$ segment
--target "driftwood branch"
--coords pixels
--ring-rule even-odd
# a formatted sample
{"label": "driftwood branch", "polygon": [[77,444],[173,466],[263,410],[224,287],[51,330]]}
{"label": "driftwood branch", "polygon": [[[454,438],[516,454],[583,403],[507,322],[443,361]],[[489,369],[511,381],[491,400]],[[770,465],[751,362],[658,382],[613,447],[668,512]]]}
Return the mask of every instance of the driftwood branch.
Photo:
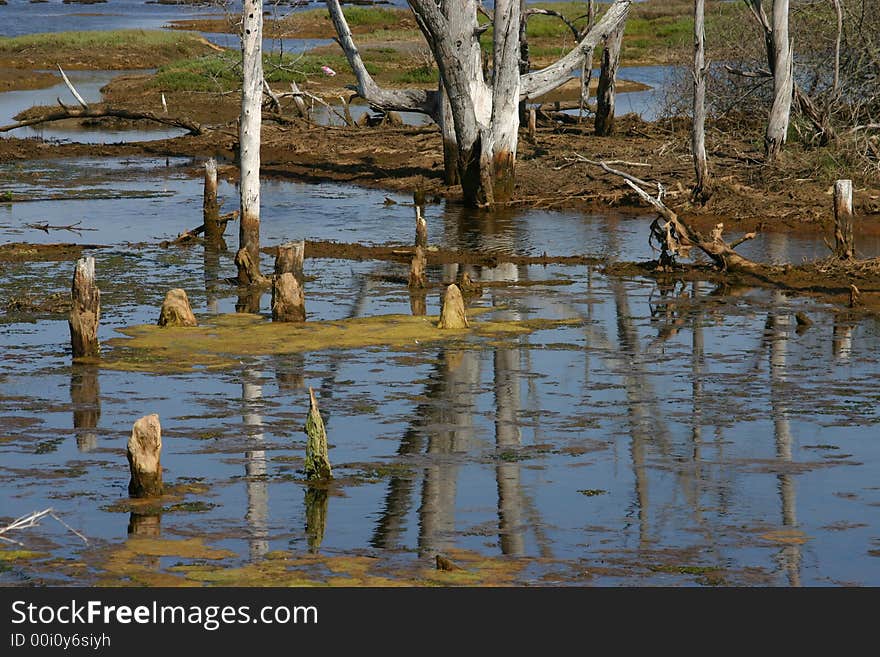
{"label": "driftwood branch", "polygon": [[88,110],[89,106],[86,102],[78,92],[65,73],[60,65],[56,65],[66,85],[79,104],[81,105],[83,109]]}
{"label": "driftwood branch", "polygon": [[130,120],[147,120],[187,130],[191,135],[201,135],[205,131],[201,125],[188,119],[163,116],[150,112],[135,111],[121,108],[90,108],[80,110],[62,105],[62,109],[29,119],[25,119],[12,124],[0,126],[0,132],[8,132],[19,128],[68,119],[102,118],[112,117]]}
{"label": "driftwood branch", "polygon": [[39,525],[39,521],[45,517],[49,517],[53,518],[78,537],[88,544],[87,538],[79,532],[72,528],[59,517],[51,507],[44,510],[21,516],[5,527],[0,528],[0,541],[21,546],[21,542],[5,536],[8,532],[23,529],[31,528]]}
{"label": "driftwood branch", "polygon": [[651,196],[643,187],[651,187],[648,183],[642,181],[627,173],[613,169],[602,162],[591,162],[605,171],[624,178],[625,183],[636,192],[638,196],[654,208],[664,221],[656,220],[652,223],[650,240],[656,240],[660,245],[659,265],[664,268],[672,265],[676,255],[687,256],[691,248],[696,247],[705,254],[722,270],[756,272],[762,270],[763,266],[744,257],[734,251],[734,247],[754,237],[753,233],[747,234],[732,244],[728,244],[722,239],[723,224],[717,224],[708,239],[691,228],[683,221],[662,200],[663,185],[656,183],[660,192],[656,198]]}

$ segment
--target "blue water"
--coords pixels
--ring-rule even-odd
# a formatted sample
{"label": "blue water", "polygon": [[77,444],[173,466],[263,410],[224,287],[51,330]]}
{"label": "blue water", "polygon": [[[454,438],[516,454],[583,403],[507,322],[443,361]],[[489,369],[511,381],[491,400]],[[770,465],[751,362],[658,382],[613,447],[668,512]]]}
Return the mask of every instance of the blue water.
{"label": "blue water", "polygon": [[[535,564],[522,581],[571,583],[571,574],[591,571],[590,584],[696,584],[697,578],[648,566],[717,566],[731,585],[880,585],[876,557],[880,495],[874,474],[879,465],[880,325],[872,318],[849,317],[813,300],[758,290],[717,289],[706,283],[662,285],[645,278],[610,279],[595,266],[518,266],[504,263],[504,254],[579,254],[625,260],[647,260],[646,218],[629,220],[567,212],[526,211],[493,217],[439,204],[426,206],[430,244],[493,251],[500,259],[496,268],[466,266],[473,279],[487,281],[565,281],[570,284],[490,287],[474,303],[500,319],[573,319],[576,324],[485,343],[476,338],[453,344],[320,352],[274,358],[243,357],[232,370],[159,375],[71,367],[63,316],[0,323],[0,518],[53,506],[65,521],[88,536],[90,548],[52,520],[18,538],[52,542],[52,555],[73,557],[126,541],[129,515],[108,508],[126,497],[125,442],[134,419],[156,411],[163,425],[165,479],[201,478],[211,489],[193,498],[215,505],[201,513],[164,513],[160,532],[165,539],[196,535],[237,554],[226,565],[258,560],[269,550],[306,550],[302,473],[307,386],[315,388],[324,415],[337,477],[355,476],[385,464],[395,468],[331,496],[321,551],[331,555],[368,550],[372,555],[431,554],[455,547],[489,555],[531,557]],[[200,246],[162,250],[158,242],[200,222],[199,161],[165,160],[86,160],[0,165],[0,193],[133,193],[143,198],[54,201],[0,205],[0,240],[106,244],[93,252],[102,294],[101,340],[105,342],[122,326],[155,321],[165,289],[184,286],[201,321],[235,308],[235,290],[218,280],[235,274],[231,251],[207,261]],[[262,243],[304,238],[406,244],[412,239],[413,212],[404,195],[339,185],[268,181],[263,185]],[[388,275],[406,276],[404,264],[306,258],[308,321],[411,312],[408,291]],[[27,291],[36,296],[67,291],[73,263],[9,263],[0,275],[0,300]],[[26,228],[37,219],[52,224],[82,220],[80,235]],[[796,256],[805,249],[794,239],[771,245],[778,255]],[[806,311],[815,322],[807,332],[796,332],[793,314]],[[449,280],[456,267],[429,267],[431,281]],[[235,188],[222,184],[223,210],[235,207]],[[0,574],[0,583],[19,584],[23,566]],[[439,290],[427,294],[427,312],[439,310]],[[71,581],[89,583],[88,568]],[[99,405],[100,418],[83,420]],[[226,238],[234,246],[235,225]]]}

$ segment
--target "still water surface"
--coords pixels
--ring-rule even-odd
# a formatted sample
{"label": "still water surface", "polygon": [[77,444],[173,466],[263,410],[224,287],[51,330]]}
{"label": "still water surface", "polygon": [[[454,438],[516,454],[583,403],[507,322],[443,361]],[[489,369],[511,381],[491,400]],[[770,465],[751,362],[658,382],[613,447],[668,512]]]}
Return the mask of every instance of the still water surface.
{"label": "still water surface", "polygon": [[[164,513],[148,530],[169,539],[196,536],[234,553],[223,565],[258,563],[273,550],[431,559],[434,553],[462,550],[526,562],[518,581],[533,584],[702,584],[701,569],[718,568],[727,584],[788,585],[880,585],[880,507],[878,422],[880,331],[876,320],[850,317],[815,301],[766,291],[606,277],[599,266],[518,266],[504,263],[503,254],[583,254],[632,262],[652,257],[645,238],[649,219],[539,211],[490,215],[435,203],[427,207],[429,243],[498,253],[497,268],[468,267],[473,279],[511,283],[489,288],[473,304],[499,319],[574,319],[575,324],[497,340],[475,339],[402,348],[332,349],[277,358],[242,357],[232,370],[169,375],[70,366],[64,316],[35,316],[31,322],[7,313],[0,327],[0,518],[10,518],[51,506],[92,542],[91,548],[51,520],[21,536],[54,557],[84,558],[93,547],[122,545],[144,520],[112,508],[127,496],[128,470],[123,450],[134,419],[155,411],[163,422],[165,482],[196,479],[208,486],[201,507]],[[235,310],[235,290],[221,281],[235,273],[231,251],[207,258],[200,246],[162,250],[157,243],[201,222],[201,183],[191,175],[198,161],[166,160],[54,161],[0,165],[0,192],[92,196],[90,200],[50,200],[0,205],[1,241],[70,242],[107,245],[94,251],[102,297],[102,341],[124,326],[155,322],[166,289],[184,286],[200,319]],[[374,243],[409,243],[414,213],[406,196],[339,185],[265,181],[262,229],[264,245],[299,238]],[[311,321],[411,312],[402,264],[307,258],[307,310]],[[309,385],[321,400],[336,477],[357,480],[329,499],[319,547],[310,533],[301,471]],[[0,300],[67,292],[73,263],[8,263],[0,276]],[[34,580],[92,583],[101,569],[91,562],[76,574],[30,563],[0,570],[0,584],[22,584]],[[813,241],[788,237],[754,241],[752,256],[794,259],[824,254]],[[71,224],[83,230],[44,233],[26,223]],[[451,280],[457,266],[430,268],[431,281]],[[234,186],[221,185],[225,212],[236,207]],[[792,316],[807,311],[815,325],[799,333]],[[150,567],[163,572],[186,559],[162,557]],[[439,288],[428,291],[427,313],[439,312]]]}

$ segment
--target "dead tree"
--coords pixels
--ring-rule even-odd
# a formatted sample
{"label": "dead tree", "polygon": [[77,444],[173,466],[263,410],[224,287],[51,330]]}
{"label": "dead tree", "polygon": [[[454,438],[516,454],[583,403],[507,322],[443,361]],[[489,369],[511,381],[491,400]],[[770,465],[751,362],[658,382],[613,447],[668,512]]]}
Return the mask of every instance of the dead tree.
{"label": "dead tree", "polygon": [[[387,90],[378,86],[366,70],[337,0],[326,0],[342,48],[357,79],[357,93],[371,105],[388,110],[419,112],[431,116],[443,129],[445,154],[451,152],[448,114],[452,119],[459,176],[465,201],[468,205],[480,207],[510,199],[514,186],[520,103],[541,97],[566,82],[596,45],[619,27],[629,11],[630,0],[616,0],[601,19],[564,57],[544,69],[519,73],[521,6],[519,0],[498,0],[493,15],[492,80],[484,78],[483,57],[479,39],[483,32],[477,20],[478,0],[451,0],[440,7],[432,0],[409,0],[409,4],[430,46],[439,70],[444,94],[425,89]],[[449,101],[448,113],[444,111],[443,96]]]}
{"label": "dead tree", "polygon": [[769,163],[778,155],[785,143],[790,119],[791,106],[795,91],[793,72],[793,51],[789,36],[789,0],[773,0],[772,24],[763,8],[762,0],[744,0],[762,29],[765,45],[769,70],[774,82],[773,99],[765,135],[765,157]]}
{"label": "dead tree", "polygon": [[724,271],[739,271],[751,273],[758,273],[765,269],[764,266],[740,255],[734,249],[745,241],[752,239],[757,235],[752,231],[730,244],[723,240],[723,223],[716,224],[710,236],[706,237],[686,224],[663,201],[664,187],[657,183],[658,193],[656,198],[645,190],[652,185],[625,172],[612,168],[605,163],[584,159],[585,161],[598,166],[608,173],[622,177],[627,185],[658,212],[659,216],[651,225],[650,242],[659,249],[658,265],[661,270],[669,270],[675,263],[675,257],[687,257],[694,246],[707,255],[718,268]]}
{"label": "dead tree", "polygon": [[793,95],[793,62],[792,45],[789,39],[789,0],[773,0],[773,37],[775,58],[774,69],[774,99],[772,104],[765,137],[765,151],[766,159],[771,162],[776,158],[786,141]]}
{"label": "dead tree", "polygon": [[695,201],[704,205],[710,197],[710,184],[707,155],[705,143],[705,132],[706,112],[705,105],[706,83],[708,68],[705,56],[705,0],[695,0],[694,40],[693,99],[692,149],[696,178],[696,183],[692,194]]}
{"label": "dead tree", "polygon": [[81,109],[66,106],[62,104],[61,109],[49,112],[33,118],[21,120],[11,124],[0,126],[0,132],[8,132],[19,128],[70,119],[119,118],[129,120],[147,120],[169,126],[185,129],[191,135],[200,135],[204,133],[204,129],[200,124],[182,117],[173,117],[155,114],[151,112],[132,110],[115,107],[89,107]]}
{"label": "dead tree", "polygon": [[260,280],[260,179],[261,110],[262,104],[263,80],[262,54],[263,0],[244,0],[242,23],[242,61],[243,77],[239,134],[240,196],[240,216],[239,249],[246,251],[249,260],[240,259],[250,267],[244,271],[241,264],[238,268],[240,285],[248,285]]}
{"label": "dead tree", "polygon": [[95,357],[99,355],[98,329],[100,314],[100,292],[96,284],[95,275],[95,258],[90,256],[78,260],[75,267],[71,290],[71,307],[69,318],[72,354],[74,358]]}
{"label": "dead tree", "polygon": [[615,106],[615,89],[617,72],[619,65],[621,46],[625,23],[621,22],[616,29],[605,38],[600,73],[597,90],[597,101],[595,121],[595,133],[600,136],[608,136],[613,135]]}

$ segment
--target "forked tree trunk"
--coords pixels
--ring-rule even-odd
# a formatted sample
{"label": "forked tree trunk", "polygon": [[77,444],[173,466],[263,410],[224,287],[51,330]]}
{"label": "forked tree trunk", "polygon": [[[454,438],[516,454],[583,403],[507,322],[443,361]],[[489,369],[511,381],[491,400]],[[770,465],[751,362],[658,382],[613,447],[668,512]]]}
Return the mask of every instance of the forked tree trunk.
{"label": "forked tree trunk", "polygon": [[[240,191],[240,214],[239,249],[246,249],[255,270],[259,273],[260,245],[260,180],[261,109],[263,89],[262,47],[263,5],[262,0],[243,0],[242,55],[243,80],[239,137]],[[240,274],[240,284],[246,283]]]}
{"label": "forked tree trunk", "polygon": [[595,121],[595,133],[600,136],[608,136],[613,135],[615,106],[615,89],[617,72],[619,65],[621,44],[624,30],[623,23],[605,39],[602,57],[602,62],[597,91],[597,105]]}
{"label": "forked tree trunk", "polygon": [[774,61],[773,69],[774,79],[774,96],[765,136],[765,154],[767,162],[772,162],[782,149],[786,141],[793,95],[793,66],[792,45],[789,39],[789,0],[773,0],[773,21],[772,30]]}
{"label": "forked tree trunk", "polygon": [[[457,150],[458,172],[465,204],[482,207],[506,201],[513,194],[520,102],[537,99],[567,82],[601,40],[607,37],[625,21],[631,0],[615,0],[597,24],[585,34],[567,54],[548,67],[524,73],[520,71],[521,0],[496,0],[493,21],[493,70],[490,81],[484,76],[476,0],[448,0],[438,5],[435,0],[407,0],[432,51],[449,106],[440,98],[443,94],[430,90],[386,90],[377,85],[363,64],[338,0],[326,0],[339,42],[356,77],[358,93],[371,105],[386,109],[422,112],[434,118],[442,127],[447,182],[452,180],[450,161]],[[449,119],[451,114],[455,145],[453,150]]]}
{"label": "forked tree trunk", "polygon": [[694,68],[693,73],[694,85],[692,139],[692,152],[696,176],[696,182],[693,192],[693,199],[702,205],[707,201],[710,195],[710,188],[708,164],[705,143],[705,124],[706,116],[705,103],[707,67],[705,59],[705,0],[695,0],[694,45]]}

